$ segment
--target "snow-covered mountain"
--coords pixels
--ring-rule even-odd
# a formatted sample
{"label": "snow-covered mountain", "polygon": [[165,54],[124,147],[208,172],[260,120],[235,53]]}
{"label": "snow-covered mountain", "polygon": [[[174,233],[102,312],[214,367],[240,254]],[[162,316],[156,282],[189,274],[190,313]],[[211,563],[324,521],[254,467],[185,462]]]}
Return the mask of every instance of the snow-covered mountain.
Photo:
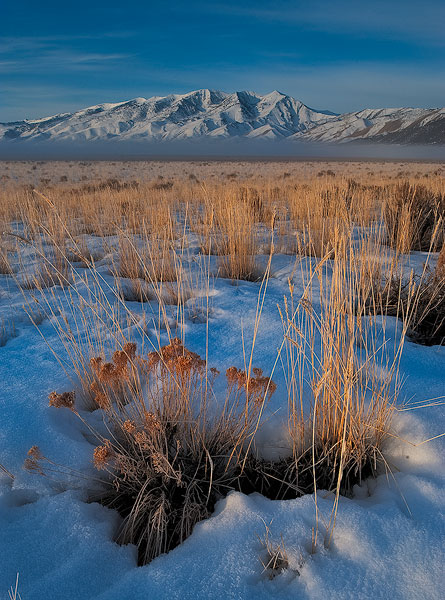
{"label": "snow-covered mountain", "polygon": [[[323,142],[344,142],[362,140],[377,142],[405,144],[445,144],[445,109],[395,108],[387,108],[385,109],[367,109],[356,112],[339,115],[312,128],[304,134],[305,139]],[[302,137],[299,131],[293,137],[297,139]]]}
{"label": "snow-covered mountain", "polygon": [[263,96],[247,91],[231,93],[204,89],[181,95],[171,95],[163,97],[139,98],[124,102],[98,105],[72,113],[66,113],[35,120],[27,120],[0,124],[0,140],[56,140],[75,141],[120,139],[128,141],[139,140],[153,141],[235,137],[252,138],[307,140],[326,142],[339,142],[356,141],[360,139],[393,143],[445,143],[445,109],[417,109],[407,108],[374,110],[370,109],[340,115],[327,111],[314,110],[294,98],[276,91]]}

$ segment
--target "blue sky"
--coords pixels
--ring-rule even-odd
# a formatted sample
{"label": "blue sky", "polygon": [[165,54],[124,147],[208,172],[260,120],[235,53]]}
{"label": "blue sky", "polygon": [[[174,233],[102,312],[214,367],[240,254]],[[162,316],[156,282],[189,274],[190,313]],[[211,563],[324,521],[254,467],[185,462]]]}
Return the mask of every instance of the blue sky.
{"label": "blue sky", "polygon": [[231,1],[106,1],[3,0],[0,24],[0,121],[40,117],[100,103],[185,92],[206,87],[230,92],[245,89],[263,93],[276,89],[294,96],[312,107],[342,112],[380,106],[445,106],[445,0],[371,0],[367,2],[347,0],[333,1],[319,0]]}

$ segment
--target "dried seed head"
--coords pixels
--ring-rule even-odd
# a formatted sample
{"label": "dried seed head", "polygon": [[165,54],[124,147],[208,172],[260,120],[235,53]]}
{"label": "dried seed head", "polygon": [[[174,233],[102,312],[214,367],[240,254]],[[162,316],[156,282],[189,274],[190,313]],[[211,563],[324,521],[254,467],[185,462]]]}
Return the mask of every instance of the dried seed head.
{"label": "dried seed head", "polygon": [[113,355],[112,360],[117,370],[123,371],[127,368],[128,358],[127,354],[122,350],[118,350],[113,353]]}
{"label": "dried seed head", "polygon": [[29,456],[36,460],[40,460],[44,458],[44,457],[40,450],[38,446],[34,445],[29,449],[27,453],[28,455]]}
{"label": "dried seed head", "polygon": [[272,396],[276,390],[278,385],[269,378],[267,378],[269,383],[268,392],[270,396]]}
{"label": "dried seed head", "polygon": [[159,452],[153,452],[151,458],[154,471],[159,474],[165,474],[166,468],[166,464],[164,463],[168,462],[164,456],[164,455]]}
{"label": "dried seed head", "polygon": [[146,431],[138,431],[134,434],[134,438],[136,442],[141,448],[145,450],[149,450],[151,447],[150,438]]}
{"label": "dried seed head", "polygon": [[111,406],[111,402],[107,395],[103,392],[98,391],[100,392],[95,393],[94,400],[98,407],[104,410],[108,410]]}
{"label": "dried seed head", "polygon": [[116,366],[112,363],[104,363],[101,368],[98,375],[100,381],[104,383],[113,383],[116,377]]}
{"label": "dried seed head", "polygon": [[134,434],[136,431],[136,426],[134,422],[130,420],[127,419],[123,424],[122,426],[123,430],[130,434]]}
{"label": "dried seed head", "polygon": [[[123,382],[128,379],[128,371],[126,365],[126,356],[125,358],[125,363],[119,358],[117,358],[118,364],[108,362],[103,364],[98,374],[98,378],[101,383],[106,384],[112,386],[117,386]],[[120,353],[122,351],[116,351]]]}
{"label": "dried seed head", "polygon": [[253,376],[248,376],[246,372],[233,366],[226,370],[226,376],[228,384],[231,389],[236,386],[239,391],[243,387],[246,391],[249,400],[259,403],[265,400],[267,394],[270,396],[276,391],[276,384],[268,377],[263,376],[263,369],[255,368],[252,369]]}
{"label": "dried seed head", "polygon": [[174,376],[179,378],[183,383],[195,376],[201,377],[205,375],[206,363],[199,355],[186,349],[179,338],[173,338],[169,344],[162,347],[156,352],[151,352],[148,356],[148,372],[152,371],[159,366],[164,372],[167,371]]}
{"label": "dried seed head", "polygon": [[44,476],[44,472],[38,462],[35,458],[26,458],[24,462],[24,469],[30,472],[37,473]]}
{"label": "dried seed head", "polygon": [[99,446],[94,449],[93,456],[93,462],[96,469],[99,470],[105,469],[107,465],[113,457],[114,453],[111,447],[109,440],[107,440],[105,445]]}
{"label": "dried seed head", "polygon": [[90,364],[93,371],[96,375],[98,375],[100,371],[103,361],[104,360],[100,357],[94,357],[90,359]]}
{"label": "dried seed head", "polygon": [[161,360],[161,355],[157,352],[154,351],[149,353],[147,359],[146,363],[147,367],[147,372],[151,372],[152,371],[157,367]]}
{"label": "dried seed head", "polygon": [[130,360],[134,360],[136,353],[137,346],[136,343],[131,343],[129,342],[124,345],[123,350],[127,355]]}
{"label": "dried seed head", "polygon": [[229,367],[226,371],[226,377],[229,384],[231,385],[235,384],[238,380],[238,370],[236,367],[232,366],[233,367]]}
{"label": "dried seed head", "polygon": [[60,394],[54,391],[49,396],[49,405],[57,408],[66,407],[73,411],[75,399],[75,392],[73,391]]}
{"label": "dried seed head", "polygon": [[153,432],[160,431],[161,429],[161,424],[158,418],[155,414],[151,412],[145,411],[144,414],[144,425],[146,430],[153,433]]}

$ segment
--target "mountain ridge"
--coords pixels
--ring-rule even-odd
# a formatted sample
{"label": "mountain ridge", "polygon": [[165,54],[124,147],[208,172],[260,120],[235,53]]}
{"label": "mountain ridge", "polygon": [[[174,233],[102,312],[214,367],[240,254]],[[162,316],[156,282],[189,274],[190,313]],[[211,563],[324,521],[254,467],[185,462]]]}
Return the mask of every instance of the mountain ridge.
{"label": "mountain ridge", "polygon": [[231,93],[204,88],[183,94],[173,94],[148,98],[139,97],[116,103],[103,103],[72,112],[61,113],[42,118],[0,123],[0,141],[6,142],[31,140],[38,141],[107,141],[114,140],[159,142],[177,140],[227,139],[236,138],[305,141],[325,143],[369,142],[402,144],[445,144],[445,108],[368,108],[353,112],[339,114],[326,110],[313,109],[297,99],[276,90],[262,96],[251,91],[239,91]]}

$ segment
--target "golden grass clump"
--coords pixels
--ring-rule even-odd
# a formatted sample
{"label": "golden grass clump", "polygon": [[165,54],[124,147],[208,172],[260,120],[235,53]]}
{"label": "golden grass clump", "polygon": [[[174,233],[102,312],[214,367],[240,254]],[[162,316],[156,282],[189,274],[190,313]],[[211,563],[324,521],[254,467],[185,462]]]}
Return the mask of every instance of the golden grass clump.
{"label": "golden grass clump", "polygon": [[241,190],[241,198],[236,191],[232,198],[227,191],[214,205],[215,253],[220,256],[219,265],[219,275],[234,280],[247,280],[254,281],[260,279],[261,273],[255,260],[258,253],[258,237],[256,229],[256,225],[260,210],[259,197],[248,190]]}
{"label": "golden grass clump", "polygon": [[[391,431],[391,423],[399,391],[398,368],[406,327],[402,327],[398,340],[389,350],[382,346],[385,336],[379,337],[379,325],[366,315],[366,296],[360,288],[361,284],[355,253],[361,250],[355,248],[342,236],[335,243],[335,260],[330,260],[329,255],[307,274],[306,287],[301,298],[295,298],[293,283],[289,283],[290,295],[286,300],[282,314],[284,333],[284,363],[288,393],[289,419],[289,436],[292,442],[292,455],[279,461],[257,463],[257,489],[269,497],[289,498],[321,489],[336,491],[336,499],[339,494],[351,494],[354,484],[387,468],[384,457],[384,444]],[[335,512],[332,518],[335,524]]]}
{"label": "golden grass clump", "polygon": [[412,184],[408,180],[387,189],[384,213],[387,230],[389,244],[403,254],[412,250],[423,251],[429,251],[441,246],[444,242],[445,195],[421,184]]}
{"label": "golden grass clump", "polygon": [[417,343],[429,346],[434,345],[443,345],[445,341],[445,274],[442,261],[443,253],[443,248],[437,262],[435,270],[425,266],[421,274],[410,273],[410,277],[395,276],[388,281],[387,286],[385,314],[397,316],[403,319],[407,325],[407,333],[410,339]]}
{"label": "golden grass clump", "polygon": [[178,277],[178,258],[175,253],[172,242],[166,239],[153,242],[149,237],[146,237],[141,248],[137,247],[134,240],[126,236],[122,236],[119,241],[119,264],[116,270],[116,274],[121,277],[132,279],[142,279],[152,284],[165,282],[176,281]]}

